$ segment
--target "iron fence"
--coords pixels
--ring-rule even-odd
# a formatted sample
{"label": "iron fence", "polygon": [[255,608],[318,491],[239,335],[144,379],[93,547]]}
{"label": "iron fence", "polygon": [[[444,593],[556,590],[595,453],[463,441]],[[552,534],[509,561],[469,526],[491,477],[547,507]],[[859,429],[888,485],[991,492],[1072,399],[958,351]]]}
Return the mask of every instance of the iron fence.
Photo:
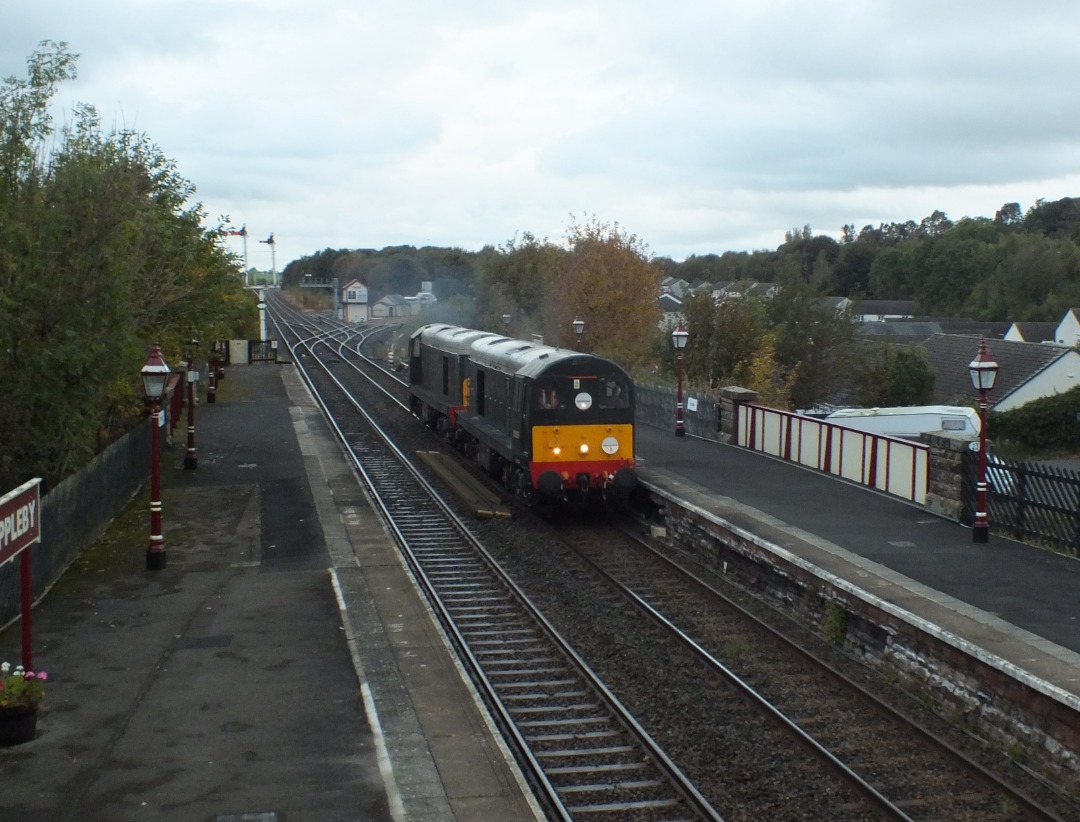
{"label": "iron fence", "polygon": [[[150,469],[150,422],[146,420],[131,432],[112,444],[90,464],[43,494],[41,500],[41,541],[26,549],[31,555],[32,596],[36,600],[54,583],[73,560],[96,539],[139,491],[147,479]],[[0,629],[19,616],[21,599],[19,570],[21,561],[16,559],[0,566]]]}
{"label": "iron fence", "polygon": [[[1055,465],[1004,459],[988,454],[987,475],[987,514],[991,530],[1028,543],[1043,545],[1070,556],[1077,556],[1080,549],[1080,473]],[[964,521],[969,524],[974,521],[979,466],[978,453],[966,452],[963,461],[964,478],[962,496]]]}
{"label": "iron fence", "polygon": [[249,340],[249,363],[262,362],[277,362],[278,340]]}

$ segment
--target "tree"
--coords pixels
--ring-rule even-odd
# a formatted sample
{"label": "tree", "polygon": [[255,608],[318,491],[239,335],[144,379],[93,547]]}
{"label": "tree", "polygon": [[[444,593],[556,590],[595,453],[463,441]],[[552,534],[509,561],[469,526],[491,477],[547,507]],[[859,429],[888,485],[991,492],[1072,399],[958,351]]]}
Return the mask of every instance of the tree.
{"label": "tree", "polygon": [[886,407],[924,405],[932,399],[935,380],[934,372],[922,351],[914,346],[900,347],[882,343],[855,374],[855,401],[859,407]]}
{"label": "tree", "polygon": [[735,382],[758,393],[761,404],[774,408],[782,409],[791,407],[796,374],[786,370],[778,363],[776,353],[776,333],[768,332],[759,338],[757,347],[749,359],[740,365]]}
{"label": "tree", "polygon": [[577,315],[585,319],[588,350],[618,361],[625,367],[631,368],[648,361],[653,339],[657,335],[660,316],[657,300],[660,290],[660,272],[650,261],[647,246],[635,235],[628,233],[617,223],[602,223],[594,217],[582,224],[572,218],[567,235],[569,248],[565,263],[547,294],[543,306],[545,340],[570,347],[574,344],[572,322]]}
{"label": "tree", "polygon": [[520,238],[513,238],[497,249],[485,249],[479,266],[477,315],[481,327],[503,331],[502,315],[508,315],[512,318],[511,331],[519,336],[531,333],[544,333],[541,316],[543,299],[560,276],[566,260],[567,252],[546,239],[540,240],[529,232],[524,232]]}
{"label": "tree", "polygon": [[1005,203],[996,213],[994,219],[994,223],[1001,227],[1008,229],[1013,229],[1021,227],[1023,223],[1023,213],[1018,203]]}
{"label": "tree", "polygon": [[0,418],[0,487],[11,487],[34,476],[43,476],[46,488],[86,462],[141,406],[137,373],[152,342],[160,342],[167,356],[179,355],[180,341],[194,336],[204,340],[232,337],[256,317],[253,298],[244,292],[235,263],[219,242],[221,228],[205,229],[200,205],[189,205],[195,188],[178,174],[174,165],[146,137],[125,131],[103,133],[93,107],[78,106],[61,139],[52,141],[48,107],[58,83],[75,75],[74,59],[64,45],[46,41],[31,59],[28,80],[7,79],[0,91],[0,328],[0,382],[4,387]]}
{"label": "tree", "polygon": [[849,371],[848,364],[854,343],[855,322],[849,311],[836,313],[825,299],[826,294],[822,286],[789,274],[779,282],[777,292],[766,302],[767,314],[771,329],[775,332],[775,360],[778,366],[794,376],[791,388],[791,399],[796,408],[807,408],[828,399],[843,386]]}
{"label": "tree", "polygon": [[708,295],[699,294],[687,301],[685,308],[688,326],[692,332],[692,349],[688,350],[685,362],[687,376],[691,381],[712,387],[741,384],[752,360],[759,351],[768,332],[766,309],[762,300],[752,297],[724,300],[715,306]]}
{"label": "tree", "polygon": [[868,293],[870,289],[870,273],[877,252],[865,242],[850,242],[842,246],[838,259],[832,268],[835,281],[836,295],[852,297]]}

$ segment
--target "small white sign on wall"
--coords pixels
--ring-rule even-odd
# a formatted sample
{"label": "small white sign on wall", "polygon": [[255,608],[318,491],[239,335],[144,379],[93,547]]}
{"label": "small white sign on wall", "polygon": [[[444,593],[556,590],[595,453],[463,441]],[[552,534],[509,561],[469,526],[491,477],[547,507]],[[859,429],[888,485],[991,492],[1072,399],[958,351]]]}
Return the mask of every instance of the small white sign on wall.
{"label": "small white sign on wall", "polygon": [[687,397],[686,407],[687,411],[696,412],[698,403],[697,402],[697,398],[691,397]]}

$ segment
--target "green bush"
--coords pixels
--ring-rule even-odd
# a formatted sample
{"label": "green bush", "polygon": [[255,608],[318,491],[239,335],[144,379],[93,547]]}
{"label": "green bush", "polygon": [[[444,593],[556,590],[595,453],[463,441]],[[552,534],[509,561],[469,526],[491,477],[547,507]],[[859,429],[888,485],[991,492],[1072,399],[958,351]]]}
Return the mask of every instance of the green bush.
{"label": "green bush", "polygon": [[993,441],[1014,443],[1036,451],[1075,450],[1080,446],[1080,423],[1077,416],[1080,412],[1080,385],[1064,393],[1032,401],[1016,409],[1005,412],[990,412],[988,422],[988,434]]}

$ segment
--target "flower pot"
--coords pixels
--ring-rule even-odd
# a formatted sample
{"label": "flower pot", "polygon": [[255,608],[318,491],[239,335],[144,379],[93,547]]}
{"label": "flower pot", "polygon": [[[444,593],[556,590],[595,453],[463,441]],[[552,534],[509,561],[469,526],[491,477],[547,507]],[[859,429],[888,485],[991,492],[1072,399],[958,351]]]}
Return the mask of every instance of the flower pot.
{"label": "flower pot", "polygon": [[38,712],[37,706],[28,707],[19,706],[0,708],[0,746],[9,746],[31,741],[36,736],[36,724]]}

